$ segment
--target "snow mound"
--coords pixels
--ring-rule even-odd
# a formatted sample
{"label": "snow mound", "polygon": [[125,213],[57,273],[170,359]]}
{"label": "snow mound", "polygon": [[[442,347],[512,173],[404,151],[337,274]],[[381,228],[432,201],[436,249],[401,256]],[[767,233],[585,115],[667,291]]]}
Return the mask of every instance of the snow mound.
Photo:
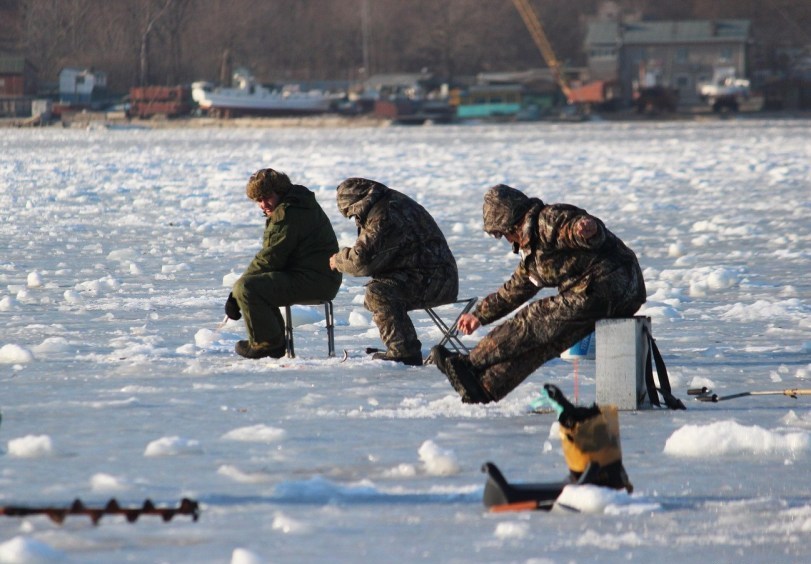
{"label": "snow mound", "polygon": [[120,249],[114,250],[108,253],[107,258],[108,260],[113,261],[126,262],[136,260],[139,256],[137,250],[130,248],[125,249]]}
{"label": "snow mound", "polygon": [[625,490],[615,490],[593,485],[566,485],[556,501],[553,510],[569,510],[573,509],[583,513],[602,514],[611,506],[626,505],[630,503],[630,497]]}
{"label": "snow mound", "polygon": [[367,316],[358,312],[354,311],[349,314],[348,321],[350,327],[368,327],[370,324],[369,320]]}
{"label": "snow mound", "polygon": [[680,242],[676,242],[670,244],[668,248],[668,256],[675,258],[682,257],[685,253],[684,245]]}
{"label": "snow mound", "polygon": [[701,268],[693,270],[689,282],[689,295],[692,297],[704,297],[711,293],[729,289],[739,284],[739,275],[734,271],[727,268]]}
{"label": "snow mound", "polygon": [[51,337],[44,339],[42,343],[31,348],[36,354],[63,353],[70,350],[70,346],[67,340],[63,337]]}
{"label": "snow mound", "polygon": [[109,276],[94,280],[77,283],[74,288],[76,291],[90,294],[92,296],[96,296],[105,292],[109,292],[117,290],[120,288],[120,283],[115,279]]}
{"label": "snow mound", "polygon": [[195,344],[200,348],[206,348],[212,345],[216,341],[218,337],[218,333],[209,329],[199,329],[195,334]]}
{"label": "snow mound", "polygon": [[274,442],[282,440],[286,435],[285,429],[271,427],[261,424],[238,428],[225,433],[221,439],[246,442]]}
{"label": "snow mound", "polygon": [[263,471],[249,472],[244,471],[233,465],[223,465],[218,468],[217,473],[239,483],[248,483],[250,484],[265,483],[272,481],[273,477],[268,473]]}
{"label": "snow mound", "polygon": [[417,469],[413,464],[402,463],[394,467],[383,472],[383,477],[394,478],[399,478],[414,477],[418,474]]}
{"label": "snow mound", "polygon": [[66,290],[63,294],[64,301],[70,304],[80,304],[83,300],[80,294],[73,290]]}
{"label": "snow mound", "polygon": [[799,299],[788,299],[786,300],[773,302],[766,300],[757,300],[753,303],[744,304],[739,302],[734,304],[723,311],[723,308],[719,308],[721,319],[732,322],[773,321],[777,319],[788,319],[795,318],[799,321],[808,315]]}
{"label": "snow mound", "polygon": [[27,349],[21,346],[14,344],[5,344],[0,350],[0,364],[21,364],[31,362],[34,358],[32,353]]}
{"label": "snow mound", "polygon": [[176,264],[166,264],[162,265],[161,270],[161,274],[174,274],[180,272],[186,272],[191,270],[191,268],[188,264],[184,263],[180,263]]}
{"label": "snow mound", "polygon": [[150,442],[145,449],[144,456],[148,457],[159,456],[171,456],[189,454],[200,454],[203,452],[199,441],[191,439],[187,439],[176,436],[171,437],[166,437]]}
{"label": "snow mound", "polygon": [[[324,320],[323,307],[319,306],[305,306],[293,305],[291,308],[292,323],[294,327],[320,322]],[[285,308],[280,308],[283,315],[285,315]]]}
{"label": "snow mound", "polygon": [[432,441],[428,440],[423,443],[418,452],[420,459],[423,463],[426,471],[429,475],[440,476],[445,476],[459,474],[460,468],[456,456],[453,451],[443,449]]}
{"label": "snow mound", "polygon": [[10,440],[8,444],[8,454],[13,457],[24,458],[37,458],[50,456],[54,454],[54,450],[51,438],[46,435],[26,435],[28,436]]}
{"label": "snow mound", "polygon": [[243,548],[237,548],[233,550],[230,564],[264,564],[266,561],[254,552]]}
{"label": "snow mound", "polygon": [[7,563],[38,563],[59,561],[64,559],[64,554],[54,549],[48,545],[37,540],[21,536],[16,536],[0,545],[0,562]]}
{"label": "snow mound", "polygon": [[653,302],[646,302],[638,311],[636,315],[647,316],[659,320],[677,320],[683,318],[682,313],[670,305]]}
{"label": "snow mound", "polygon": [[519,522],[512,521],[499,523],[496,527],[494,534],[498,539],[523,539],[529,536],[530,532],[530,524],[525,522]]}
{"label": "snow mound", "polygon": [[311,532],[312,527],[300,521],[294,519],[280,512],[273,517],[272,529],[287,534],[301,534]]}
{"label": "snow mound", "polygon": [[35,271],[28,274],[27,279],[27,286],[30,288],[37,288],[42,286],[43,282],[40,273]]}
{"label": "snow mound", "polygon": [[811,428],[811,413],[806,413],[801,416],[798,415],[794,410],[790,410],[781,420],[782,423],[788,426],[796,427]]}
{"label": "snow mound", "polygon": [[232,288],[234,284],[240,277],[240,275],[233,272],[231,272],[223,277],[222,285],[228,288]]}
{"label": "snow mound", "polygon": [[752,454],[758,455],[775,454],[791,454],[809,449],[809,434],[805,432],[782,433],[775,431],[770,431],[756,425],[745,426],[733,421],[729,420],[712,423],[708,425],[686,425],[674,432],[665,442],[664,453],[673,456],[682,457],[709,458],[718,456]]}
{"label": "snow mound", "polygon": [[92,476],[90,480],[90,485],[93,492],[103,492],[122,491],[127,490],[129,486],[126,481],[122,478],[103,473],[97,473]]}

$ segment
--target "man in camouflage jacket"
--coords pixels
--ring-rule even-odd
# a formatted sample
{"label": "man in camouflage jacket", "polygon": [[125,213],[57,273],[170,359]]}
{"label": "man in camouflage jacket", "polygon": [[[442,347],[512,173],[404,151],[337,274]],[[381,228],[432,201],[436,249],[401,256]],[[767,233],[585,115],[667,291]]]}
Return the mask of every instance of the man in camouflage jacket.
{"label": "man in camouflage jacket", "polygon": [[353,247],[343,248],[330,259],[331,266],[340,272],[355,276],[369,276],[373,279],[367,283],[364,305],[372,314],[387,350],[375,354],[374,358],[399,362],[414,366],[422,364],[421,345],[407,311],[447,303],[456,300],[458,289],[458,274],[455,260],[442,233],[431,215],[419,204],[407,196],[375,181],[359,178],[349,178],[337,186],[337,205],[343,216],[349,218],[354,217],[358,228],[358,237]]}
{"label": "man in camouflage jacket", "polygon": [[546,204],[506,185],[497,185],[488,190],[484,198],[483,213],[484,231],[498,238],[504,236],[521,259],[511,278],[496,292],[483,299],[472,312],[461,317],[458,326],[461,332],[468,334],[513,312],[543,288],[557,287],[558,294],[531,303],[489,333],[466,355],[452,354],[443,347],[434,347],[432,354],[437,367],[443,372],[466,403],[484,403],[501,400],[542,364],[556,357],[593,331],[597,319],[632,316],[646,300],[646,291],[642,273],[635,254],[597,218],[574,206],[565,204]]}
{"label": "man in camouflage jacket", "polygon": [[282,357],[286,351],[284,320],[279,308],[286,305],[307,301],[332,299],[336,296],[343,277],[329,267],[329,259],[338,249],[337,239],[328,217],[317,202],[314,193],[303,186],[292,184],[286,174],[268,168],[260,170],[251,176],[246,188],[247,197],[257,203],[267,217],[262,246],[241,277],[236,281],[226,303],[225,310],[229,318],[238,319],[243,315],[249,339],[238,341],[234,351],[247,358]]}

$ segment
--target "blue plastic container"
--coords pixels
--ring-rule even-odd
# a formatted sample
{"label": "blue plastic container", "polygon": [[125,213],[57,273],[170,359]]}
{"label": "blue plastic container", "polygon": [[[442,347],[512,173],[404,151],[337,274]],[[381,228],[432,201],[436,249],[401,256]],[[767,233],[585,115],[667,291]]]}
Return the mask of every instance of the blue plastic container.
{"label": "blue plastic container", "polygon": [[595,333],[591,333],[580,341],[561,354],[560,358],[564,360],[594,360],[596,355],[596,340]]}

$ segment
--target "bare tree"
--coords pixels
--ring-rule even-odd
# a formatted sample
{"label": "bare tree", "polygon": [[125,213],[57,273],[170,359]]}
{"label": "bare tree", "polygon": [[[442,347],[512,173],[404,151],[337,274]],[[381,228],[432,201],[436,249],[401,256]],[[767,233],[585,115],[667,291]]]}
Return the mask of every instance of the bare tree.
{"label": "bare tree", "polygon": [[143,86],[149,83],[149,53],[150,41],[155,30],[157,22],[165,15],[174,2],[174,0],[145,0],[141,2],[136,1],[132,6],[134,12],[140,16],[136,21],[141,22],[141,27],[139,55],[139,84]]}
{"label": "bare tree", "polygon": [[190,9],[192,0],[175,0],[168,7],[167,11],[163,20],[163,34],[165,37],[165,42],[168,46],[169,55],[168,59],[169,65],[166,82],[170,84],[178,83],[183,75],[182,63],[183,45],[182,36],[185,29],[190,21],[191,11]]}
{"label": "bare tree", "polygon": [[[424,67],[445,78],[491,70],[520,70],[545,64],[510,0],[257,0],[0,0],[0,46],[5,50],[18,50],[39,68],[41,82],[53,82],[63,66],[87,66],[106,70],[111,88],[120,92],[135,84],[217,79],[223,68],[248,67],[262,82],[315,78],[354,79],[363,67],[367,73],[419,71]],[[752,49],[755,59],[771,66],[789,53],[811,43],[811,3],[807,0],[614,0],[626,12],[640,13],[647,19],[716,19],[735,18],[751,20],[755,40]],[[530,0],[541,20],[559,59],[570,64],[581,64],[586,15],[595,14],[601,0]]]}

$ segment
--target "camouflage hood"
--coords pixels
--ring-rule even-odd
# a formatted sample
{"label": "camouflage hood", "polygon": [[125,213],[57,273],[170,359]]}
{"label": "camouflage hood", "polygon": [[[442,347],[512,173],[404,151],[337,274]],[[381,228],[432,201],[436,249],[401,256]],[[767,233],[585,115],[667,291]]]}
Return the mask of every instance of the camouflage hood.
{"label": "camouflage hood", "polygon": [[383,184],[371,180],[360,178],[349,178],[341,183],[337,188],[336,195],[337,205],[339,210],[344,217],[349,218],[354,217],[361,221],[365,218],[370,208],[384,195],[391,190]]}
{"label": "camouflage hood", "polygon": [[534,203],[544,204],[538,199],[528,197],[520,191],[503,184],[499,184],[488,189],[484,197],[483,212],[483,219],[484,231],[491,235],[499,237],[513,230],[518,223]]}

